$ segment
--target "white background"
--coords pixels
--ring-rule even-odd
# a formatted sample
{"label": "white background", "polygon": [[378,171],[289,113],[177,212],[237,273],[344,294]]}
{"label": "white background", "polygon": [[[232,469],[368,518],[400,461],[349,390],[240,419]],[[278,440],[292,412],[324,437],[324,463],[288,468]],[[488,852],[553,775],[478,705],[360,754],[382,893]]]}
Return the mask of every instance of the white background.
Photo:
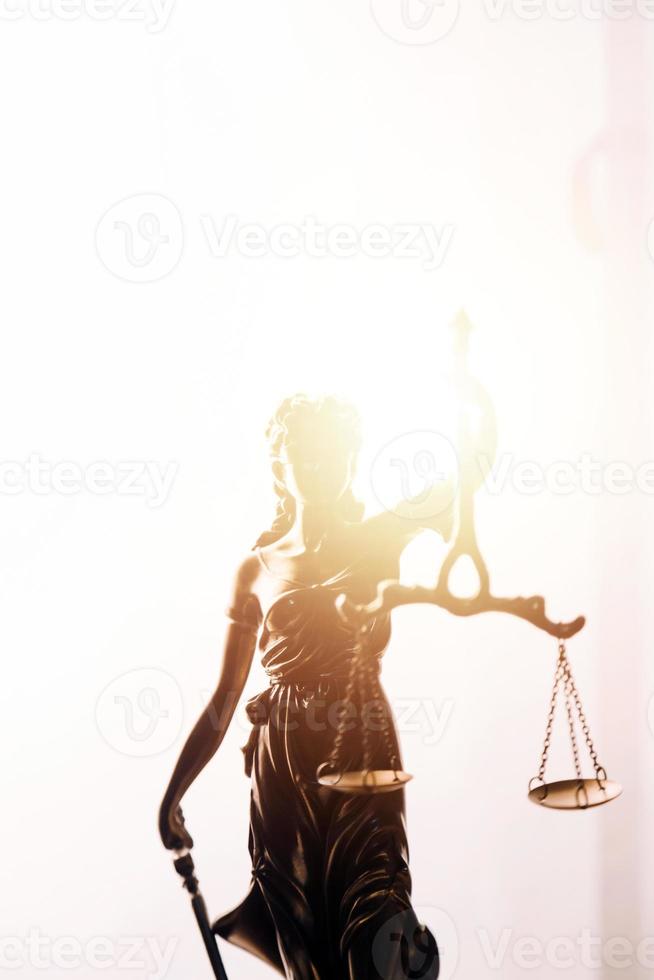
{"label": "white background", "polygon": [[[168,980],[209,975],[191,911],[156,832],[157,806],[184,739],[217,677],[230,575],[275,513],[263,429],[278,401],[297,390],[328,390],[352,399],[363,416],[366,439],[355,487],[371,513],[378,509],[370,462],[387,441],[416,429],[440,430],[439,392],[448,364],[447,323],[461,306],[475,322],[470,363],[495,399],[502,454],[547,465],[583,455],[637,466],[651,458],[647,305],[654,268],[648,253],[648,59],[639,42],[654,30],[651,21],[520,16],[464,10],[446,36],[430,41],[429,29],[456,9],[436,6],[424,27],[402,23],[400,0],[365,3],[254,0],[247,4],[176,4],[157,25],[152,7],[112,8],[102,21],[89,9],[67,19],[51,7],[4,7],[1,27],[3,354],[0,364],[4,462],[23,464],[32,453],[49,464],[150,461],[177,474],[165,500],[155,507],[142,493],[36,490],[2,493],[3,759],[4,780],[2,926],[6,969],[16,977],[160,977],[142,943],[173,944]],[[406,767],[416,776],[406,792],[415,902],[444,943],[444,978],[642,977],[638,965],[561,968],[544,952],[520,966],[518,939],[624,938],[635,945],[653,934],[651,880],[651,670],[652,493],[523,492],[508,482],[499,493],[478,494],[478,534],[498,595],[544,594],[553,619],[589,617],[569,651],[602,762],[626,787],[621,800],[594,812],[568,814],[540,811],[526,801],[526,783],[537,770],[556,653],[555,641],[520,621],[497,615],[459,621],[432,607],[398,610],[383,679],[392,699],[422,698],[452,714],[436,743],[423,731],[402,733]],[[247,790],[239,748],[248,736],[241,712],[218,755],[184,801],[201,882],[213,917],[240,901],[248,887]],[[428,271],[420,257],[212,254],[203,226],[209,216],[219,231],[228,215],[268,230],[312,216],[324,225],[427,224],[453,233],[442,265]],[[427,533],[405,554],[403,580],[430,582],[446,548]],[[151,720],[131,698],[152,684],[168,714],[151,738],[141,738]],[[168,238],[150,265],[135,220],[147,210]],[[223,944],[229,974],[255,980],[271,975],[263,965]],[[104,969],[89,963],[88,944],[99,936],[109,943]],[[573,775],[563,737],[552,758],[553,775]],[[497,970],[483,952],[503,937],[507,947]],[[66,936],[81,945],[64,963],[55,944]],[[126,936],[140,943],[136,968],[125,960]],[[45,941],[37,960],[28,939],[31,929]],[[257,667],[245,696],[266,682]],[[137,261],[130,264],[125,248],[130,233]]]}

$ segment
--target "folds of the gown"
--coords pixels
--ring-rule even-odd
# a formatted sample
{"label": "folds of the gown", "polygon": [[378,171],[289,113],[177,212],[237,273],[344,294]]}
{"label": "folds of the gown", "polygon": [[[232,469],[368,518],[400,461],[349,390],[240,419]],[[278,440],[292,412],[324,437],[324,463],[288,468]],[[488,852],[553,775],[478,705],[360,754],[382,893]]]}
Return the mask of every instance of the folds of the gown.
{"label": "folds of the gown", "polygon": [[[414,923],[408,933],[420,928],[412,908],[403,790],[389,794],[356,796],[338,793],[315,782],[315,769],[327,756],[334,736],[332,707],[344,694],[344,682],[333,680],[314,693],[307,684],[277,683],[248,702],[248,714],[254,725],[245,750],[245,769],[252,778],[249,847],[252,863],[252,884],[245,902],[216,922],[216,933],[256,955],[294,980],[406,980],[407,954],[398,939],[381,942],[386,922],[397,921]],[[362,765],[361,718],[344,739],[344,754],[352,766]],[[384,765],[388,748],[380,732],[372,732],[373,765]],[[439,974],[416,969],[413,974],[431,980]],[[391,731],[393,743],[397,748],[396,731]]]}
{"label": "folds of the gown", "polygon": [[[215,933],[258,956],[290,980],[405,980],[410,976],[433,980],[438,976],[438,957],[434,937],[420,926],[412,908],[403,788],[389,794],[352,796],[318,784],[315,769],[330,756],[341,706],[348,711],[348,726],[342,741],[341,763],[344,769],[389,768],[389,746],[383,733],[354,694],[346,698],[348,676],[354,652],[353,638],[338,616],[334,603],[335,594],[351,586],[352,573],[347,569],[326,584],[290,589],[277,596],[259,623],[262,661],[272,685],[248,701],[247,712],[253,727],[244,750],[246,772],[251,778],[249,849],[252,863],[252,883],[245,901],[215,923]],[[390,617],[386,614],[375,619],[367,636],[366,650],[377,670],[390,636]],[[391,746],[401,758],[392,719],[389,733]],[[370,583],[371,595],[358,594],[358,601],[368,601],[376,591]],[[380,692],[389,717],[391,707]],[[363,757],[366,741],[370,757]]]}

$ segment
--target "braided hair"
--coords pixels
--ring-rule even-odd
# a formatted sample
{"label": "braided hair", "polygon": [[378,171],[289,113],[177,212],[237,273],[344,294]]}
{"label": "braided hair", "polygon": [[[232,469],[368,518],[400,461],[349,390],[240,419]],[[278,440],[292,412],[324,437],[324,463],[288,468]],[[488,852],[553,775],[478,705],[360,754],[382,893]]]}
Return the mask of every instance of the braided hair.
{"label": "braided hair", "polygon": [[[269,421],[265,432],[272,462],[279,459],[283,448],[288,442],[300,441],[305,435],[318,427],[321,433],[326,433],[331,446],[344,453],[358,453],[362,441],[360,415],[351,404],[334,396],[324,395],[312,398],[302,391],[283,400]],[[282,537],[292,527],[296,511],[296,501],[284,483],[273,472],[273,488],[278,499],[275,516],[271,528],[260,535],[252,549],[268,544]],[[356,499],[350,486],[336,503],[341,515],[349,522],[361,521],[366,506]]]}

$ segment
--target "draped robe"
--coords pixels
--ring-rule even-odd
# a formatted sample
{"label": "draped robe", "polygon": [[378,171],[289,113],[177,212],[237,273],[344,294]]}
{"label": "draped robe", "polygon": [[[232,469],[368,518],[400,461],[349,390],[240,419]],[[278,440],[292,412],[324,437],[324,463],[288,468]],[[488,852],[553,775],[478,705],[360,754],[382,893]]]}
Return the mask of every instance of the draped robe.
{"label": "draped robe", "polygon": [[[388,738],[400,760],[400,750],[388,703],[380,687],[383,706],[389,714],[390,728],[385,738],[377,717],[355,694],[345,702],[346,683],[354,649],[354,635],[339,617],[334,601],[339,592],[348,592],[359,562],[353,563],[323,583],[294,586],[276,596],[264,615],[254,595],[242,610],[227,610],[233,618],[245,619],[259,634],[259,648],[270,686],[247,702],[247,715],[254,726],[244,750],[246,774],[251,778],[249,845],[252,867],[250,890],[242,903],[213,924],[216,934],[253,953],[290,980],[400,980],[411,976],[435,980],[439,972],[438,948],[431,932],[420,924],[412,908],[403,788],[384,794],[351,795],[320,785],[315,770],[331,753],[339,709],[348,712],[341,756],[343,769],[364,769],[363,736],[367,728],[371,768],[389,769]],[[366,639],[365,656],[371,658],[377,673],[390,636],[390,615],[375,617]],[[259,550],[260,562],[269,570]]]}

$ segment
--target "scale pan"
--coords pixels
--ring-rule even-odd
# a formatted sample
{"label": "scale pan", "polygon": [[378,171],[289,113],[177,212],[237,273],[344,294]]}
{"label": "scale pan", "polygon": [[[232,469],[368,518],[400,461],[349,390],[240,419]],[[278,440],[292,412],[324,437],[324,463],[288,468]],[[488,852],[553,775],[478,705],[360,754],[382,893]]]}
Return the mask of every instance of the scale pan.
{"label": "scale pan", "polygon": [[528,796],[531,801],[549,808],[569,810],[585,809],[606,803],[618,797],[622,791],[622,787],[619,783],[606,779],[589,778],[580,780],[575,778],[542,784],[530,790]]}
{"label": "scale pan", "polygon": [[400,788],[414,777],[401,770],[365,770],[363,771],[333,772],[319,777],[318,782],[322,785],[345,793],[356,794],[375,794],[392,792]]}

